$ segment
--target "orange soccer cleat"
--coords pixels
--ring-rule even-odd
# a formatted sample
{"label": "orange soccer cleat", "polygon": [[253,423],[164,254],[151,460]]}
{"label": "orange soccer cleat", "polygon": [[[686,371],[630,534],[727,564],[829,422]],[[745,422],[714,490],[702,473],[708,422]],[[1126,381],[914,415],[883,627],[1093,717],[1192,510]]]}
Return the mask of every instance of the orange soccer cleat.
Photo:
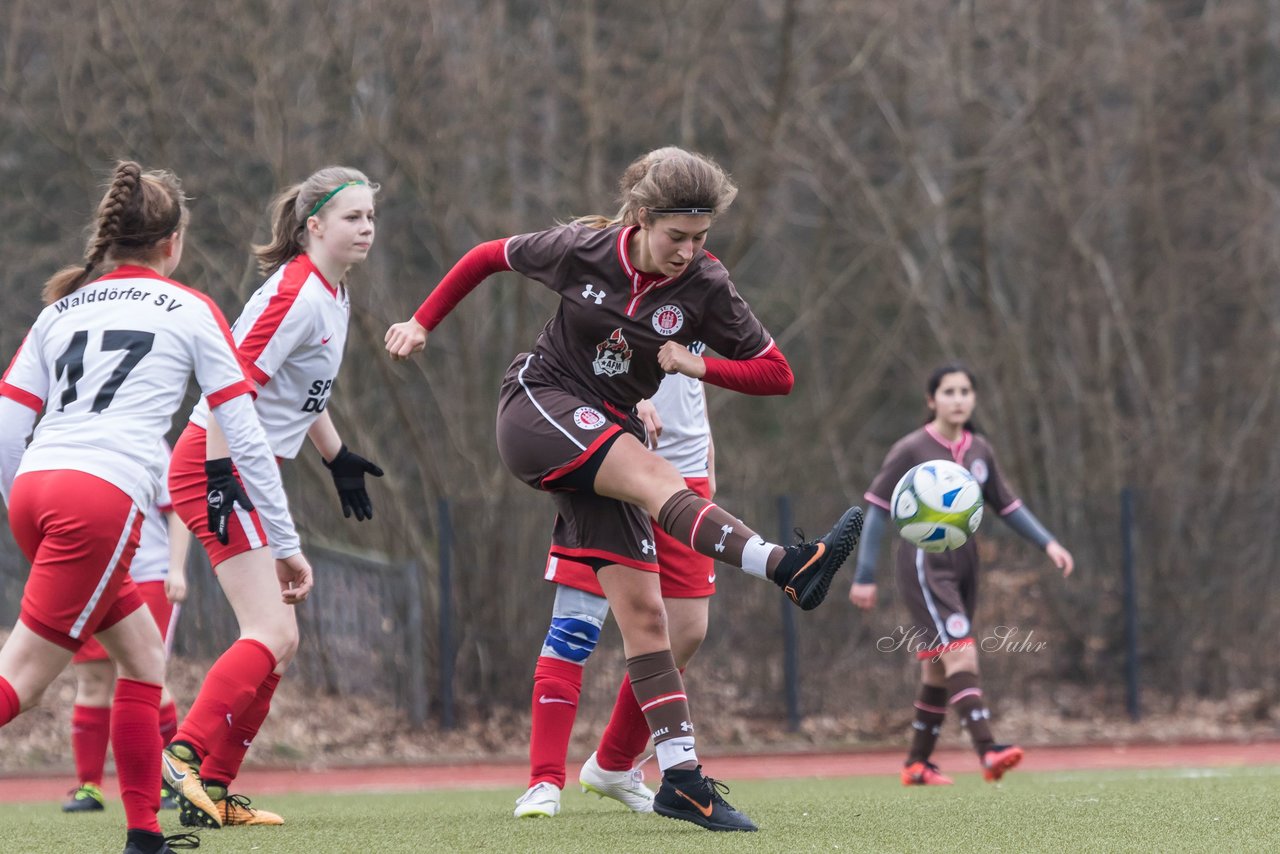
{"label": "orange soccer cleat", "polygon": [[997,782],[1003,777],[1004,773],[1018,765],[1023,758],[1024,752],[1020,747],[1013,745],[996,745],[991,749],[984,753],[982,758],[983,772],[984,779],[991,782]]}
{"label": "orange soccer cleat", "polygon": [[954,781],[941,773],[937,765],[927,761],[919,761],[905,766],[901,773],[901,782],[905,786],[951,785]]}

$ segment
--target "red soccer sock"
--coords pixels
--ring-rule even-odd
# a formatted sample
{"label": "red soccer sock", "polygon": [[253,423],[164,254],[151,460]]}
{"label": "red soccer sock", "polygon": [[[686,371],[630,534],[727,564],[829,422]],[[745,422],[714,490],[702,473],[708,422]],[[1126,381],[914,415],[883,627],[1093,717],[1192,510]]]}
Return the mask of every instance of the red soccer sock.
{"label": "red soccer sock", "polygon": [[159,733],[159,703],[162,686],[118,677],[111,714],[111,738],[121,795],[126,815],[126,825],[129,829],[160,833],[160,828],[156,816],[159,806],[160,752],[162,748]]}
{"label": "red soccer sock", "polygon": [[581,665],[541,655],[537,661],[533,694],[530,742],[530,786],[540,781],[549,781],[563,790],[566,778],[566,759],[568,746],[580,696],[583,670]]}
{"label": "red soccer sock", "polygon": [[78,780],[79,784],[92,783],[98,786],[102,784],[106,754],[111,737],[111,707],[90,707],[77,704],[73,706],[71,722],[71,741]]}
{"label": "red soccer sock", "polygon": [[624,675],[610,719],[602,735],[597,751],[597,761],[602,769],[613,771],[631,770],[637,757],[645,750],[651,734],[648,723],[634,694],[629,675]]}
{"label": "red soccer sock", "polygon": [[0,677],[0,727],[5,725],[16,717],[20,713],[21,709],[19,698],[9,682],[4,677]]}
{"label": "red soccer sock", "polygon": [[159,714],[159,730],[162,743],[167,745],[175,738],[178,727],[178,718],[176,704],[172,701],[161,706]]}
{"label": "red soccer sock", "polygon": [[191,745],[199,756],[203,757],[226,736],[226,731],[235,726],[235,722],[255,699],[259,688],[276,666],[275,656],[262,643],[249,639],[239,639],[215,662],[207,675],[198,695],[174,739]]}
{"label": "red soccer sock", "polygon": [[226,731],[225,737],[215,744],[203,761],[201,768],[201,776],[206,781],[217,781],[229,785],[236,777],[246,754],[269,712],[271,700],[282,675],[272,672],[264,679],[252,701],[242,714],[233,718],[235,724]]}

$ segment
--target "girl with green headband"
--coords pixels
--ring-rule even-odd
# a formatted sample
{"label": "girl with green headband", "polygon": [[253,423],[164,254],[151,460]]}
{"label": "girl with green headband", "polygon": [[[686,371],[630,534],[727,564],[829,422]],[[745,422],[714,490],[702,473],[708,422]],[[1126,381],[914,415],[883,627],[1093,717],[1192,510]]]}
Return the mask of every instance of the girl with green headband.
{"label": "girl with green headband", "polygon": [[[363,521],[373,516],[364,476],[384,474],[377,465],[348,450],[326,410],[345,347],[350,311],[345,279],[350,268],[366,259],[375,234],[374,196],[378,189],[362,172],[346,167],[327,167],[279,194],[273,204],[272,240],[254,248],[266,281],[249,299],[231,330],[243,365],[259,389],[254,405],[276,458],[292,459],[308,438],[331,471],[344,515]],[[281,816],[251,807],[247,799],[228,793],[246,752],[268,712],[274,690],[298,647],[298,631],[289,581],[280,575],[252,502],[245,495],[227,453],[225,440],[201,401],[176,446],[170,474],[170,490],[177,513],[201,541],[238,619],[242,637],[217,661],[165,754],[165,774],[187,783],[176,792],[185,826],[283,825]]]}

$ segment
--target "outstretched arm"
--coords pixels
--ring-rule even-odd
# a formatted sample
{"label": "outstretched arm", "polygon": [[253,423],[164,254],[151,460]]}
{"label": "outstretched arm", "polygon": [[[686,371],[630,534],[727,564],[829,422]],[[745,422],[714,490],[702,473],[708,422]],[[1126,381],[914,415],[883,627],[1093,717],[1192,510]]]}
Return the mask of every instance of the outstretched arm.
{"label": "outstretched arm", "polygon": [[386,349],[393,359],[402,360],[424,349],[428,333],[436,327],[470,291],[491,274],[511,269],[507,262],[504,250],[505,238],[480,244],[464,255],[446,275],[409,320],[394,324],[389,329],[384,339]]}
{"label": "outstretched arm", "polygon": [[1019,534],[1043,549],[1053,562],[1062,572],[1064,578],[1070,576],[1074,568],[1074,560],[1070,552],[1063,547],[1058,542],[1042,523],[1023,505],[1019,504],[1015,509],[1002,518]]}
{"label": "outstretched arm", "polygon": [[850,600],[855,606],[865,609],[873,608],[876,603],[876,593],[875,570],[883,534],[887,526],[888,512],[877,504],[869,503],[861,537],[855,571],[855,578],[850,593]]}

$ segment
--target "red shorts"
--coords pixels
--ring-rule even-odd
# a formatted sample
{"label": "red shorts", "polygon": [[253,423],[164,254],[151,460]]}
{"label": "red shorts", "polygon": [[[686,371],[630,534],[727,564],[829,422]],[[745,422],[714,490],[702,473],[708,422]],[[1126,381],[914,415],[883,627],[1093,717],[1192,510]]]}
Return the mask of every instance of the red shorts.
{"label": "red shorts", "polygon": [[[163,581],[134,582],[138,592],[150,611],[168,648],[171,638],[171,619],[173,611],[173,605],[166,596]],[[108,654],[96,637],[89,637],[71,661],[75,664],[109,660]]]}
{"label": "red shorts", "polygon": [[175,446],[170,462],[168,486],[174,509],[185,525],[202,544],[214,568],[228,559],[249,551],[267,546],[266,532],[255,510],[245,510],[237,505],[228,523],[228,543],[224,545],[208,530],[207,511],[207,482],[204,465],[206,458],[206,431],[197,425],[188,424]]}
{"label": "red shorts", "polygon": [[[664,598],[701,598],[713,595],[715,591],[715,567],[714,560],[693,550],[683,543],[672,538],[655,524],[652,529],[656,544],[661,591]],[[590,564],[567,557],[553,545],[544,574],[546,580],[572,587],[597,596],[605,596]],[[700,497],[711,499],[709,478],[685,478],[686,485]]]}
{"label": "red shorts", "polygon": [[123,491],[105,480],[76,470],[49,470],[24,473],[15,480],[9,502],[9,521],[16,541],[32,568],[22,598],[20,618],[29,629],[50,642],[75,652],[96,632],[114,625],[143,604],[128,570],[140,539],[143,513]]}

